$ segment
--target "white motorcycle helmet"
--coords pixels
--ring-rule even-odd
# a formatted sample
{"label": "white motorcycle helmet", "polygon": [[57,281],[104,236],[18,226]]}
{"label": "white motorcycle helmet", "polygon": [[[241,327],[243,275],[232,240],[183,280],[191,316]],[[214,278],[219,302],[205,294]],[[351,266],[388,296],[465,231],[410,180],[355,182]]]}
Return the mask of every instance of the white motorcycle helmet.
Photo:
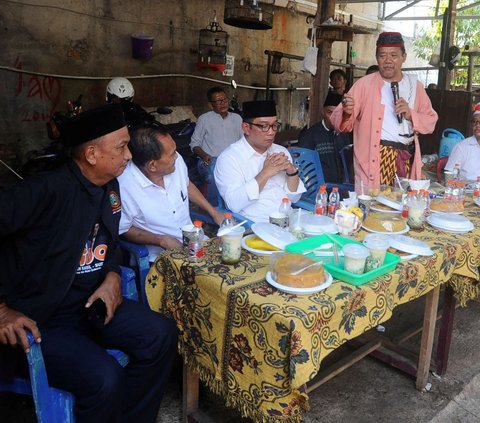
{"label": "white motorcycle helmet", "polygon": [[135,92],[133,86],[129,80],[125,78],[121,77],[116,77],[109,82],[106,89],[106,101],[110,103],[114,96],[125,101],[132,101]]}

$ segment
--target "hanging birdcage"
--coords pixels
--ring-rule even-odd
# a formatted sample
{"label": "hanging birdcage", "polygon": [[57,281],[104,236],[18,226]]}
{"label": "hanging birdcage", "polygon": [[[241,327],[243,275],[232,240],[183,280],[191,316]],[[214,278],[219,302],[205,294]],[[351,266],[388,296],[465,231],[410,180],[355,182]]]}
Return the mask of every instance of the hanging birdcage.
{"label": "hanging birdcage", "polygon": [[228,47],[228,33],[222,30],[222,28],[218,23],[215,13],[214,20],[204,29],[200,30],[199,35],[199,45],[197,66],[202,69],[209,69],[223,72],[226,67],[226,58]]}
{"label": "hanging birdcage", "polygon": [[274,0],[225,0],[224,19],[224,23],[237,27],[258,30],[264,30],[271,29],[273,25]]}

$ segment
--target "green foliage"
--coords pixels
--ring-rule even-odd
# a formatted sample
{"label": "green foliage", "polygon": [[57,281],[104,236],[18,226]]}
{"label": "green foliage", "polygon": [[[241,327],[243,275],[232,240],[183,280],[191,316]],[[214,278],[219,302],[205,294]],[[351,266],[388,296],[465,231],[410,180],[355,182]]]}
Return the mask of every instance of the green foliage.
{"label": "green foliage", "polygon": [[[425,60],[429,60],[432,54],[436,52],[437,47],[440,43],[442,27],[442,20],[433,20],[430,28],[421,30],[418,37],[413,42],[413,49],[416,55]],[[455,43],[463,52],[466,46],[476,47],[480,45],[480,19],[456,19],[455,26]],[[456,86],[461,86],[466,85],[468,70],[464,69],[455,68],[452,75],[452,84]],[[480,15],[480,5],[460,12],[457,16],[466,15]],[[455,66],[468,66],[468,56],[462,56]],[[472,77],[473,84],[480,84],[480,72],[475,70]],[[475,64],[480,65],[480,60],[475,58]],[[466,5],[459,1],[458,8]],[[444,10],[446,4],[442,4],[440,10]],[[435,10],[432,6],[432,16]]]}

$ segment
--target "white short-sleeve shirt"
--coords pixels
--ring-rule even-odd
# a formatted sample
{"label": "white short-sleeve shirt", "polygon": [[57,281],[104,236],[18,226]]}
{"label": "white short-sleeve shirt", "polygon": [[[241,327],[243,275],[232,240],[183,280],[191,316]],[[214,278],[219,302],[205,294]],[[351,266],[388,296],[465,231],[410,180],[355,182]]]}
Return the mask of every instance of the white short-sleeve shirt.
{"label": "white short-sleeve shirt", "polygon": [[[155,184],[146,177],[131,160],[125,170],[118,178],[122,204],[122,212],[119,229],[119,233],[123,234],[133,226],[156,234],[169,235],[181,241],[182,239],[181,227],[192,223],[189,212],[188,187],[189,181],[187,168],[182,157],[177,153],[174,172],[164,177],[164,188]],[[150,261],[154,261],[156,257],[162,250],[160,246],[147,245]]]}

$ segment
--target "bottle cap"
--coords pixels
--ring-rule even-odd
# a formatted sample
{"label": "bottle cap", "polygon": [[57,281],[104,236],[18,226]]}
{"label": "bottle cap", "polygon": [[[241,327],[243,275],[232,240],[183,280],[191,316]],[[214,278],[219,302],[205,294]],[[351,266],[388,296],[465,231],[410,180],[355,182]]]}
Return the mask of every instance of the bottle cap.
{"label": "bottle cap", "polygon": [[286,197],[282,199],[282,202],[285,203],[289,202],[289,199]]}
{"label": "bottle cap", "polygon": [[224,218],[230,219],[232,218],[232,214],[230,212],[226,212],[225,214],[224,212]]}
{"label": "bottle cap", "polygon": [[193,222],[195,227],[202,227],[202,222],[200,220],[196,220]]}
{"label": "bottle cap", "polygon": [[336,186],[335,186],[331,189],[334,191],[338,191],[339,188]]}

